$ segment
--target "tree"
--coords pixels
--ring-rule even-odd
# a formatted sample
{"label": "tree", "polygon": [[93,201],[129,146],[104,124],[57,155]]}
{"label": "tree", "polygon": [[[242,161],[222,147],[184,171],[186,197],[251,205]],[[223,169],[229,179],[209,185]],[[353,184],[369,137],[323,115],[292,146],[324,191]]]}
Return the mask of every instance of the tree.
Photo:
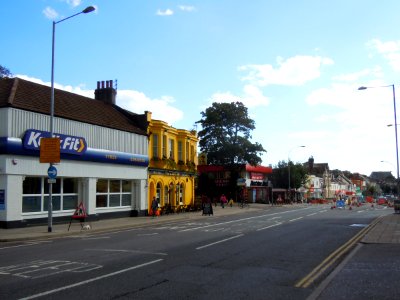
{"label": "tree", "polygon": [[[283,188],[287,189],[289,184],[289,178],[288,163],[284,161],[279,161],[277,166],[274,167],[271,179],[273,186],[279,188]],[[302,164],[298,163],[294,164],[291,160],[290,162],[290,166],[291,188],[298,189],[301,185],[305,184],[307,177],[307,172],[305,168]]]}
{"label": "tree", "polygon": [[2,66],[1,64],[0,66],[0,78],[7,78],[12,76],[12,73],[7,68]]}
{"label": "tree", "polygon": [[207,153],[207,159],[210,164],[215,164],[229,166],[248,163],[252,165],[257,165],[261,163],[261,159],[260,154],[267,151],[258,143],[251,143],[249,139],[251,139],[251,130],[255,129],[255,121],[249,118],[247,109],[241,102],[223,103],[218,103],[214,102],[211,107],[207,108],[205,112],[201,112],[202,119],[196,122],[201,124],[202,130],[198,133],[200,138],[199,145],[201,151]]}

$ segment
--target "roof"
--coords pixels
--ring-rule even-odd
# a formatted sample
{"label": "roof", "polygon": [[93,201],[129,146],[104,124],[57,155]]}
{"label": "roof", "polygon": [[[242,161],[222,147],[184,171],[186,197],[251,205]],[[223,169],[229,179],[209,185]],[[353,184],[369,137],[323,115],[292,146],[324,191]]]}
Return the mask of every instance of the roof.
{"label": "roof", "polygon": [[[140,115],[127,111],[116,105],[97,100],[61,90],[55,89],[54,104],[54,116],[109,128],[143,135],[147,135],[147,125],[146,115]],[[29,81],[18,78],[4,78],[0,80],[0,108],[5,107],[9,107],[43,114],[50,115],[51,89],[50,87],[42,85]]]}

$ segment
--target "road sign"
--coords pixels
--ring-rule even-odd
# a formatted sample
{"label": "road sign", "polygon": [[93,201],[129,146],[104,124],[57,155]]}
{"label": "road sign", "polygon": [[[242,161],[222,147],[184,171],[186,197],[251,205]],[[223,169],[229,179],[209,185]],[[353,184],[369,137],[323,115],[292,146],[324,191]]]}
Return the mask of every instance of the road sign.
{"label": "road sign", "polygon": [[48,169],[48,177],[51,179],[55,179],[57,176],[57,171],[56,167],[52,166],[51,165]]}
{"label": "road sign", "polygon": [[58,138],[41,138],[40,143],[40,163],[59,163],[60,161],[60,139]]}

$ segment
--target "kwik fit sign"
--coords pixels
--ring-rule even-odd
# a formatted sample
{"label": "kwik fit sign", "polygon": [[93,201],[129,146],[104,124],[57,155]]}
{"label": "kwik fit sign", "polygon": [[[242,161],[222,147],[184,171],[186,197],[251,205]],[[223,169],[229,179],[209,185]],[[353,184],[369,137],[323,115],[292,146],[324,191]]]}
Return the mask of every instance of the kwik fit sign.
{"label": "kwik fit sign", "polygon": [[[67,135],[55,133],[54,136],[60,138],[60,153],[65,153],[77,155],[83,155],[87,149],[87,144],[85,138]],[[34,150],[40,151],[40,141],[42,137],[47,138],[51,137],[50,132],[43,131],[32,129],[30,129],[25,132],[23,140],[23,144],[24,148]]]}

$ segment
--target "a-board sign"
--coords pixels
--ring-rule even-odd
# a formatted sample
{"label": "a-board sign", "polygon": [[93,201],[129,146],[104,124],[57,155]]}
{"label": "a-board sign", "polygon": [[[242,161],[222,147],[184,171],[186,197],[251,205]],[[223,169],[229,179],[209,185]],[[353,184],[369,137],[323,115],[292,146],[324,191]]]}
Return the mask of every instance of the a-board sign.
{"label": "a-board sign", "polygon": [[59,163],[60,161],[60,139],[58,138],[41,138],[40,145],[40,163]]}

